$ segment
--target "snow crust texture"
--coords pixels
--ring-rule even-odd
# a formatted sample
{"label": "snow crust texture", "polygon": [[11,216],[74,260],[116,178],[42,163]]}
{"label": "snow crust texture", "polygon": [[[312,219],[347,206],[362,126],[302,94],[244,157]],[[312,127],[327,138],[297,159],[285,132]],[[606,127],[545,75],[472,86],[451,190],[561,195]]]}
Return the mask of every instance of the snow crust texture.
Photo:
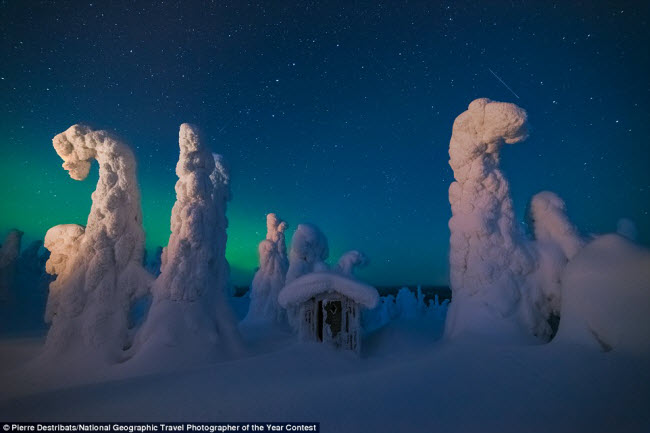
{"label": "snow crust texture", "polygon": [[60,353],[83,348],[109,362],[119,361],[124,346],[128,345],[127,318],[130,301],[147,288],[151,278],[142,267],[144,248],[140,194],[136,178],[136,163],[132,152],[128,146],[104,131],[96,131],[82,125],[75,125],[53,138],[53,146],[64,162],[63,167],[75,181],[87,178],[93,158],[99,165],[99,180],[92,196],[92,204],[86,227],[75,225],[62,225],[54,227],[47,232],[44,245],[52,254],[46,265],[48,273],[57,275],[56,280],[51,283],[46,315],[51,324],[45,347],[46,353]]}

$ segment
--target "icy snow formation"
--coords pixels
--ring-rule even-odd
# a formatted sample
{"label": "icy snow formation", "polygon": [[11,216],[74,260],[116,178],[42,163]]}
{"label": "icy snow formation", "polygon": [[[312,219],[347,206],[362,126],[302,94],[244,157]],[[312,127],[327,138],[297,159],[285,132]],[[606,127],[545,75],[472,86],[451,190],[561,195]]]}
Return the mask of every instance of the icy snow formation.
{"label": "icy snow formation", "polygon": [[0,302],[7,301],[14,282],[16,267],[16,263],[20,253],[21,243],[23,232],[15,229],[8,232],[2,245],[0,248]]}
{"label": "icy snow formation", "polygon": [[309,224],[299,224],[293,236],[289,258],[289,268],[287,272],[286,279],[287,284],[301,276],[315,271],[328,269],[327,265],[323,262],[328,258],[329,252],[327,239],[321,231],[316,226]]}
{"label": "icy snow formation", "polygon": [[285,278],[288,268],[285,238],[284,233],[287,227],[286,223],[280,219],[273,213],[268,213],[267,218],[267,237],[258,246],[260,266],[255,275],[251,284],[250,305],[245,321],[250,322],[273,322],[282,323],[286,318],[285,310],[278,304],[278,295],[285,283]]}
{"label": "icy snow formation", "polygon": [[562,314],[557,335],[553,341],[559,344],[566,343],[590,346],[605,351],[650,355],[650,250],[642,247],[619,235],[609,234],[597,238],[584,247],[567,266],[562,276]]}
{"label": "icy snow formation", "polygon": [[377,290],[373,287],[354,279],[329,271],[320,271],[306,274],[287,284],[280,293],[278,300],[281,306],[286,307],[300,304],[321,293],[326,292],[337,292],[347,297],[352,299],[367,308],[375,308],[379,300],[379,296]]}
{"label": "icy snow formation", "polygon": [[48,273],[58,276],[51,284],[46,317],[52,322],[45,346],[46,353],[61,353],[74,350],[91,354],[109,362],[121,361],[123,349],[128,344],[127,317],[130,302],[134,296],[147,290],[151,279],[142,266],[144,239],[139,189],[137,184],[135,159],[129,147],[111,136],[107,131],[96,131],[81,125],[75,125],[53,138],[53,146],[64,162],[63,167],[75,181],[87,178],[93,158],[99,163],[99,180],[92,196],[92,205],[85,229],[77,225],[62,225],[51,228],[46,235],[44,246],[52,253],[46,265]]}
{"label": "icy snow formation", "polygon": [[167,356],[169,362],[174,362],[175,357],[197,360],[213,358],[217,353],[217,346],[219,342],[225,350],[238,348],[238,335],[231,312],[227,304],[226,292],[228,278],[225,257],[227,219],[225,215],[226,202],[229,198],[228,175],[222,164],[215,164],[215,158],[202,142],[196,128],[188,124],[182,124],[179,133],[180,156],[176,168],[178,179],[175,187],[177,199],[172,209],[171,222],[171,233],[168,246],[163,250],[161,272],[152,287],[153,301],[147,318],[136,339],[136,356],[143,353],[155,358]]}

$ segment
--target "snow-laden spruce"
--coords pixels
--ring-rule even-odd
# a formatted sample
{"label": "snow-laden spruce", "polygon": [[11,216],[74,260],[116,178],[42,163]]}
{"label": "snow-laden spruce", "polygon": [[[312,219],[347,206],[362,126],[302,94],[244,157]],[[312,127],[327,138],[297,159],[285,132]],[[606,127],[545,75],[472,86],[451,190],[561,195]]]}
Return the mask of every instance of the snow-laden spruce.
{"label": "snow-laden spruce", "polygon": [[475,333],[493,332],[497,334],[509,334],[522,335],[518,318],[524,276],[534,270],[534,259],[531,254],[523,245],[523,234],[519,231],[515,220],[508,182],[499,168],[499,152],[503,144],[515,144],[527,138],[527,117],[524,110],[511,103],[493,102],[487,99],[477,99],[470,104],[468,110],[457,117],[454,123],[449,152],[451,165],[456,181],[449,187],[449,196],[452,212],[449,227],[451,232],[450,243],[450,283],[454,296],[448,312],[445,333],[449,338],[467,331]]}
{"label": "snow-laden spruce", "polygon": [[445,333],[448,338],[465,333],[496,336],[500,338],[525,340],[530,334],[548,340],[552,331],[547,320],[551,314],[559,312],[559,275],[569,259],[582,247],[582,241],[566,216],[564,203],[554,193],[544,192],[536,195],[531,202],[529,216],[536,241],[527,239],[520,224],[516,221],[508,182],[499,166],[499,151],[504,144],[513,144],[526,140],[528,133],[526,112],[515,104],[476,99],[454,122],[449,153],[455,180],[449,188],[449,198],[452,210],[450,222],[450,282],[453,298],[447,318]]}
{"label": "snow-laden spruce", "polygon": [[329,255],[328,240],[318,227],[311,224],[299,224],[293,235],[289,257],[289,268],[287,272],[286,279],[287,284],[299,277],[308,273],[320,270],[328,269],[325,261]]}
{"label": "snow-laden spruce", "polygon": [[4,302],[8,301],[14,282],[16,267],[16,263],[20,253],[21,243],[23,232],[16,229],[13,229],[8,232],[0,249],[0,302]]}
{"label": "snow-laden spruce", "polygon": [[46,234],[44,245],[51,253],[46,270],[57,277],[50,286],[46,317],[51,323],[45,346],[45,354],[58,354],[68,352],[83,353],[110,362],[122,361],[123,347],[128,346],[127,317],[132,298],[146,291],[151,279],[142,266],[144,247],[140,194],[136,177],[136,161],[129,147],[105,131],[95,131],[86,126],[75,125],[53,138],[53,146],[64,162],[63,167],[74,180],[82,180],[87,177],[93,159],[99,163],[99,178],[96,189],[92,195],[92,204],[86,227],[75,225],[61,225],[51,228]]}
{"label": "snow-laden spruce", "polygon": [[180,154],[176,169],[178,180],[175,187],[177,198],[172,210],[170,240],[162,255],[161,273],[152,286],[153,301],[147,318],[137,337],[135,348],[136,356],[142,356],[146,359],[166,358],[165,362],[174,363],[183,359],[195,362],[213,358],[221,353],[239,349],[239,338],[232,314],[227,303],[226,292],[228,277],[225,257],[227,221],[225,215],[226,202],[230,195],[228,184],[229,177],[224,165],[204,145],[196,128],[187,123],[180,126],[179,138]]}
{"label": "snow-laden spruce", "polygon": [[258,247],[259,257],[259,268],[255,274],[251,285],[250,304],[245,322],[270,322],[281,323],[286,320],[286,314],[283,308],[278,304],[278,295],[285,283],[285,278],[288,268],[288,260],[286,252],[285,231],[288,225],[273,213],[268,213],[267,218],[267,230],[266,239],[261,242]]}

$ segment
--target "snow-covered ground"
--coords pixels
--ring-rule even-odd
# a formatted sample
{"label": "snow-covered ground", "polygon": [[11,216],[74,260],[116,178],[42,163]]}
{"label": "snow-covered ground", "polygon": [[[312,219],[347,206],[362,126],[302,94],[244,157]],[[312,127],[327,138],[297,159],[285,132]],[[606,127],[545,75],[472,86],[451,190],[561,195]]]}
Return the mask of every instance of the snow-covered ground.
{"label": "snow-covered ground", "polygon": [[[361,357],[357,358],[351,353],[334,351],[319,344],[298,342],[290,332],[275,328],[241,328],[249,354],[240,358],[153,374],[114,366],[102,374],[95,372],[84,380],[84,373],[56,366],[50,371],[30,372],[23,367],[42,347],[43,337],[7,338],[0,341],[1,364],[0,419],[26,421],[295,421],[320,422],[324,432],[537,431],[603,431],[650,431],[650,370],[647,358],[594,351],[590,348],[553,343],[533,346],[519,346],[471,341],[441,341],[444,319],[435,314],[421,315],[411,319],[397,319],[364,336]],[[245,298],[240,298],[236,310],[246,312]]]}

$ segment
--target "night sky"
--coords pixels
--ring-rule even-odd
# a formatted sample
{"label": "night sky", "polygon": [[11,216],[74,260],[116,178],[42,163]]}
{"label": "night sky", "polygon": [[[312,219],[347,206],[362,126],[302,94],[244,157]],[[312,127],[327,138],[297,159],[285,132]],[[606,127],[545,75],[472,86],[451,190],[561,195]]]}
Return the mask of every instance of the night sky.
{"label": "night sky", "polygon": [[223,154],[231,166],[233,197],[228,213],[230,222],[227,254],[236,284],[248,284],[257,263],[257,245],[265,234],[265,214],[273,210],[293,227],[302,222],[316,223],[329,238],[332,261],[348,249],[361,249],[372,259],[362,277],[375,284],[446,284],[450,210],[447,191],[453,177],[447,154],[453,120],[477,96],[516,103],[528,111],[532,136],[524,143],[503,148],[502,165],[510,181],[518,217],[523,221],[527,200],[542,189],[554,190],[566,201],[571,219],[586,234],[613,231],[620,216],[636,221],[643,244],[650,242],[650,157],[648,149],[650,118],[649,2],[459,2],[218,2],[0,1],[1,44],[0,81],[0,186],[0,235],[13,226],[26,232],[26,242],[43,236],[49,227],[64,223],[85,224],[97,178],[97,169],[82,183],[69,178],[51,144],[52,137],[78,122],[113,131],[131,145],[137,157],[148,249],[167,243],[178,153],[178,128],[183,121],[199,125],[214,152]]}

